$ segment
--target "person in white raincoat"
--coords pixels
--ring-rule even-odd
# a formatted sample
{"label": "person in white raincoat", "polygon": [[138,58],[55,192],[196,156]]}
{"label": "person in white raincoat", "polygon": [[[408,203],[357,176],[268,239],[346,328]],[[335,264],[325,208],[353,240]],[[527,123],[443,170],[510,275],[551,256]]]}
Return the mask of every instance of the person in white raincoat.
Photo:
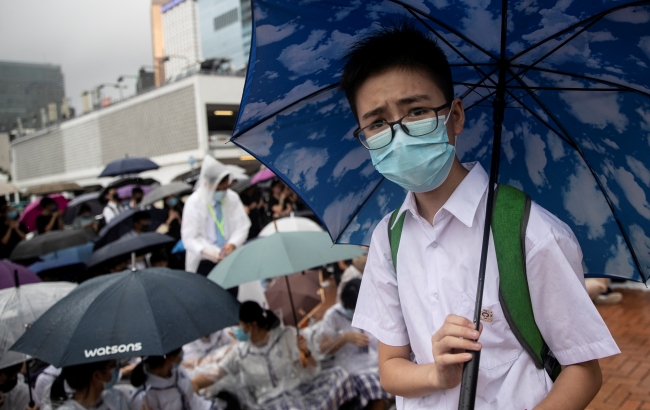
{"label": "person in white raincoat", "polygon": [[186,271],[207,275],[212,268],[217,263],[246,241],[251,223],[238,194],[228,188],[230,184],[229,176],[234,170],[207,155],[203,160],[196,191],[187,199],[183,211],[181,233],[183,244],[186,250]]}
{"label": "person in white raincoat", "polygon": [[219,403],[200,397],[194,392],[191,380],[183,368],[179,366],[182,360],[182,347],[162,356],[150,356],[145,358],[134,370],[131,376],[131,382],[136,388],[130,401],[130,410],[208,410],[221,408]]}
{"label": "person in white raincoat", "polygon": [[23,375],[19,373],[23,363],[23,362],[0,369],[0,409],[5,410],[25,410],[28,404],[29,400],[28,386],[24,381]]}
{"label": "person in white raincoat", "polygon": [[200,338],[183,346],[183,360],[182,365],[187,368],[194,368],[205,358],[223,347],[231,344],[234,340],[229,333],[229,329],[223,329],[208,335]]}
{"label": "person in white raincoat", "polygon": [[128,399],[123,392],[113,387],[119,378],[119,370],[114,360],[109,360],[64,367],[59,375],[50,386],[46,387],[42,400],[41,410],[129,410]]}

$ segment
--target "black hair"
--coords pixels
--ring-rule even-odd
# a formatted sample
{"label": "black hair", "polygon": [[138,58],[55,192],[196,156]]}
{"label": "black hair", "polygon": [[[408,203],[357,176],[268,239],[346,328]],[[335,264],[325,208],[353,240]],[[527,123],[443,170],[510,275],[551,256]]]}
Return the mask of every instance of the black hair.
{"label": "black hair", "polygon": [[89,205],[84,203],[85,204],[82,204],[80,208],[78,213],[81,214],[85,212],[91,212],[91,209]]}
{"label": "black hair", "polygon": [[145,211],[139,211],[135,213],[134,214],[132,218],[133,222],[139,222],[145,220],[150,220],[151,218],[149,212]]}
{"label": "black hair", "polygon": [[345,64],[339,87],[345,94],[353,113],[357,117],[356,106],[356,94],[361,85],[369,78],[392,68],[402,68],[412,70],[422,70],[430,76],[442,92],[446,102],[451,102],[454,96],[451,69],[444,53],[437,43],[415,27],[411,22],[406,20],[384,27],[379,27],[366,37],[355,43],[345,56]]}
{"label": "black hair", "polygon": [[48,197],[45,197],[41,199],[39,204],[41,208],[45,208],[44,209],[53,204],[57,204],[56,203],[52,198]]}
{"label": "black hair", "polygon": [[169,352],[163,356],[150,356],[144,357],[142,361],[135,367],[131,374],[130,379],[132,385],[137,388],[138,387],[143,386],[147,379],[147,375],[144,371],[144,365],[146,364],[149,369],[156,369],[162,367],[165,363],[167,359],[167,356],[171,356],[178,355],[182,351],[182,347],[173,350]]}
{"label": "black hair", "polygon": [[7,376],[11,376],[18,373],[21,369],[23,365],[23,362],[13,365],[0,369],[0,374],[4,374]]}
{"label": "black hair", "polygon": [[97,371],[105,370],[110,361],[100,361],[89,363],[65,367],[64,367],[59,375],[55,380],[52,385],[50,393],[50,399],[54,402],[60,402],[68,400],[68,396],[64,388],[64,380],[74,390],[82,390],[88,387],[92,380],[93,374]]}
{"label": "black hair", "polygon": [[133,188],[132,187],[131,194],[132,196],[137,193],[143,194],[144,193],[142,188],[138,186]]}
{"label": "black hair", "polygon": [[159,248],[151,253],[150,262],[152,265],[158,262],[164,261],[168,262],[169,261],[169,257],[167,252],[165,248]]}
{"label": "black hair", "polygon": [[344,308],[353,310],[356,308],[357,300],[361,283],[361,279],[352,279],[344,284],[341,294],[341,302]]}
{"label": "black hair", "polygon": [[270,330],[279,326],[280,325],[280,321],[276,315],[272,311],[263,309],[256,301],[247,301],[241,304],[239,312],[239,320],[244,323],[256,323],[261,329]]}

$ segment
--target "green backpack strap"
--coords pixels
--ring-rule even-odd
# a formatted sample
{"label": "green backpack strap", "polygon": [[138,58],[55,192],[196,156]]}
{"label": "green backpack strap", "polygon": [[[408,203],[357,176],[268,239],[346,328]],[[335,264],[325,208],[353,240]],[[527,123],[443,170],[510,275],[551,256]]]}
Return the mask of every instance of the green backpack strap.
{"label": "green backpack strap", "polygon": [[546,370],[554,382],[559,374],[561,367],[546,344],[536,324],[531,301],[527,278],[525,252],[525,237],[531,203],[530,197],[520,190],[507,185],[499,185],[496,194],[492,225],[493,240],[497,259],[499,274],[499,300],[506,319],[510,327],[518,341],[531,357],[537,368]]}
{"label": "green backpack strap", "polygon": [[390,217],[388,227],[388,234],[391,252],[393,266],[396,274],[397,268],[397,255],[398,251],[405,218],[407,212],[405,212],[400,215],[400,206],[392,213]]}

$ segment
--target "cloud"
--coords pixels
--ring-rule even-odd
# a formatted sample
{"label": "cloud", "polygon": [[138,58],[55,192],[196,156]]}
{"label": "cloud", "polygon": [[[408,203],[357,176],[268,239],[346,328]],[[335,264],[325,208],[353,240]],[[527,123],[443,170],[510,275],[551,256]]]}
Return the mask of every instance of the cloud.
{"label": "cloud", "polygon": [[551,153],[552,159],[555,161],[557,161],[565,156],[566,154],[564,147],[564,143],[554,132],[549,130],[547,134],[547,139],[548,147]]}
{"label": "cloud", "polygon": [[306,191],[311,190],[318,185],[317,171],[326,164],[329,158],[327,149],[307,148],[304,147],[295,149],[287,148],[278,156],[274,163],[277,170],[284,175],[297,186],[302,188]]}
{"label": "cloud", "polygon": [[614,149],[620,149],[620,147],[615,142],[610,140],[611,139],[605,138],[603,139],[603,143],[604,143],[610,147]]}
{"label": "cloud", "polygon": [[628,166],[631,170],[633,174],[643,182],[646,186],[650,187],[650,172],[645,166],[642,162],[633,157],[628,155],[626,157],[626,161]]}
{"label": "cloud", "polygon": [[522,36],[522,38],[530,43],[536,43],[548,37],[577,22],[578,22],[578,18],[565,13],[559,1],[554,8],[548,9],[543,9],[539,10],[539,13],[542,17],[540,23],[539,22],[540,28],[528,34]]}
{"label": "cloud", "polygon": [[279,26],[265,25],[261,25],[256,28],[256,45],[259,47],[273,43],[281,40],[289,36],[295,32],[298,25],[290,22]]}
{"label": "cloud", "polygon": [[489,51],[498,51],[500,48],[500,35],[501,18],[498,14],[493,14],[488,8],[490,4],[490,0],[461,0],[465,5],[466,16],[461,19],[462,29],[463,34],[479,43],[483,47]]}
{"label": "cloud", "polygon": [[648,144],[650,145],[650,109],[649,111],[645,111],[642,107],[637,107],[636,111],[640,116],[641,117],[641,121],[639,123],[640,128],[644,131],[648,132],[647,137]]}
{"label": "cloud", "polygon": [[635,276],[636,270],[633,264],[633,262],[627,246],[623,239],[620,235],[617,235],[617,243],[609,248],[612,255],[605,264],[604,273],[609,275],[623,277],[631,278]]}
{"label": "cloud", "polygon": [[333,19],[331,18],[327,21],[340,21],[347,17],[351,12],[358,8],[362,5],[362,1],[360,0],[355,0],[351,2],[350,3],[350,7],[338,7],[336,8],[337,12],[335,14]]}
{"label": "cloud", "polygon": [[484,136],[489,127],[487,114],[484,111],[480,116],[469,121],[466,125],[463,133],[457,136],[456,150],[459,160],[462,160],[465,154],[472,151],[475,148],[484,140]]}
{"label": "cloud", "polygon": [[650,36],[644,36],[639,39],[638,47],[644,52],[649,59],[650,57]]}
{"label": "cloud", "polygon": [[523,185],[519,180],[509,179],[507,183],[505,184],[512,186],[521,190],[524,191],[524,189]]}
{"label": "cloud", "polygon": [[502,135],[502,144],[503,150],[509,163],[511,163],[515,156],[516,155],[511,143],[514,137],[514,132],[507,130],[505,126],[503,126]]}
{"label": "cloud", "polygon": [[332,177],[335,179],[339,179],[343,177],[348,171],[354,170],[358,168],[371,158],[370,157],[367,149],[363,147],[358,147],[353,149],[344,156],[337,164],[332,172]]}
{"label": "cloud", "polygon": [[650,272],[650,240],[641,226],[634,224],[629,227],[629,238],[635,254],[647,277]]}
{"label": "cloud", "polygon": [[581,158],[576,154],[575,159],[577,163],[574,174],[568,176],[568,182],[563,191],[563,204],[575,224],[579,226],[586,226],[588,229],[588,239],[598,239],[603,237],[605,233],[604,225],[612,218],[611,212],[591,173],[583,163]]}
{"label": "cloud", "polygon": [[430,3],[435,7],[438,9],[442,9],[446,8],[449,4],[448,0],[429,0]]}
{"label": "cloud", "polygon": [[523,139],[525,150],[525,161],[529,176],[534,184],[538,187],[541,187],[548,184],[544,171],[547,161],[545,151],[546,145],[542,140],[540,135],[531,132],[529,123],[525,122],[517,127],[515,131]]}
{"label": "cloud", "polygon": [[268,16],[267,12],[266,12],[260,7],[256,3],[254,10],[254,14],[256,22],[264,19]]}
{"label": "cloud", "polygon": [[626,198],[632,207],[642,216],[650,220],[650,204],[648,204],[645,192],[637,182],[636,182],[633,174],[622,167],[616,167],[609,161],[605,161],[605,170],[606,174],[615,180],[621,188]]}
{"label": "cloud", "polygon": [[609,14],[605,17],[606,19],[617,22],[621,22],[635,24],[640,24],[647,23],[650,19],[650,12],[647,11],[647,9],[639,7],[631,7],[622,9]]}
{"label": "cloud", "polygon": [[323,212],[323,220],[330,229],[330,232],[336,232],[342,229],[345,223],[353,217],[353,214],[361,204],[372,192],[376,186],[375,184],[366,184],[362,190],[357,190],[350,192],[343,196],[338,197],[332,201]]}
{"label": "cloud", "polygon": [[307,81],[293,88],[281,98],[275,100],[269,104],[265,102],[254,102],[246,104],[242,117],[242,122],[254,118],[260,118],[275,112],[295,101],[318,90],[320,87],[311,80],[307,80]]}
{"label": "cloud", "polygon": [[307,137],[308,140],[317,140],[326,137],[326,130],[321,130],[312,133],[309,135]]}

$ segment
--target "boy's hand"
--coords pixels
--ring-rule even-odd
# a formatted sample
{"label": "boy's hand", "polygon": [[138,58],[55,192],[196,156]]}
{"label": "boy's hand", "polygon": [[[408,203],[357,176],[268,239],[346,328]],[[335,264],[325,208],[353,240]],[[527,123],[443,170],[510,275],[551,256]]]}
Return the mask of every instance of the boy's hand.
{"label": "boy's hand", "polygon": [[343,337],[346,342],[346,343],[350,343],[355,345],[359,347],[364,347],[368,346],[370,341],[369,340],[368,336],[362,333],[354,332],[346,332]]}
{"label": "boy's hand", "polygon": [[434,365],[433,370],[429,377],[429,381],[435,388],[442,389],[448,389],[456,387],[461,381],[463,365],[472,358],[471,354],[466,352],[466,350],[473,350],[477,351],[481,349],[481,344],[474,341],[478,339],[480,335],[480,331],[476,331],[474,323],[463,317],[452,315],[448,315],[443,325],[431,338],[434,361]]}

